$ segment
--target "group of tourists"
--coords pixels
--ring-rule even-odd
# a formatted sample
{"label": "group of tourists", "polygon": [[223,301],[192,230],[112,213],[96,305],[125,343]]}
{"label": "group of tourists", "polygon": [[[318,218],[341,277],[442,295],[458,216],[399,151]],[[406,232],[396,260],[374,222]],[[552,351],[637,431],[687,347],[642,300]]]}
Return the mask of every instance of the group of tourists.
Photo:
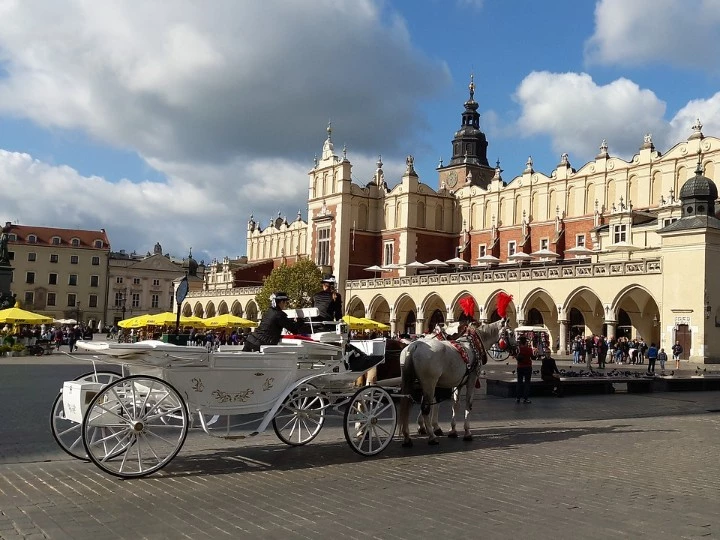
{"label": "group of tourists", "polygon": [[[649,373],[654,373],[656,362],[660,364],[661,371],[665,371],[665,365],[668,359],[668,355],[664,348],[658,348],[655,343],[647,344],[641,336],[636,339],[630,339],[626,337],[612,338],[608,339],[604,336],[593,335],[585,336],[577,335],[570,346],[573,357],[573,364],[586,364],[589,370],[594,360],[599,368],[604,368],[606,363],[625,364],[645,364],[647,359]],[[684,350],[677,340],[671,349],[676,370],[680,368],[680,358]]]}

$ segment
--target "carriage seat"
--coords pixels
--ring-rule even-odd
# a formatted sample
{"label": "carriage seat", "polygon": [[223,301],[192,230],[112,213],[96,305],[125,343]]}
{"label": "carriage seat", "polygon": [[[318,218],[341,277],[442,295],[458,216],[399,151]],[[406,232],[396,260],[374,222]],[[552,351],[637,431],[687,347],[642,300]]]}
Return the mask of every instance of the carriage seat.
{"label": "carriage seat", "polygon": [[367,354],[352,344],[348,344],[346,352],[350,353],[347,361],[348,367],[350,371],[362,373],[370,369],[384,360],[384,355],[371,354]]}

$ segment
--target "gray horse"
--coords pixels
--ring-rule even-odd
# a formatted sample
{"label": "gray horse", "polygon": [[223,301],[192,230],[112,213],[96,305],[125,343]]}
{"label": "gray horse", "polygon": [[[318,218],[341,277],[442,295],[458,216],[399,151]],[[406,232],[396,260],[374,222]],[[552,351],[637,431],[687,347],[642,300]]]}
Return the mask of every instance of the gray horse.
{"label": "gray horse", "polygon": [[[469,418],[475,385],[489,349],[499,338],[506,328],[506,319],[483,325],[470,325],[463,337],[457,340],[456,344],[467,352],[467,364],[454,344],[449,341],[437,339],[424,339],[413,342],[401,352],[402,376],[402,392],[404,396],[401,403],[400,416],[401,428],[404,439],[403,447],[412,447],[408,426],[411,401],[410,395],[417,379],[420,384],[422,392],[421,413],[429,437],[428,444],[437,445],[437,430],[430,429],[431,423],[430,415],[434,405],[436,388],[453,389],[464,386],[466,391],[464,425],[464,440],[472,440],[469,424]],[[459,392],[455,391],[454,395],[450,437],[457,436],[456,425],[456,417]],[[512,332],[507,331],[507,335],[512,340]]]}

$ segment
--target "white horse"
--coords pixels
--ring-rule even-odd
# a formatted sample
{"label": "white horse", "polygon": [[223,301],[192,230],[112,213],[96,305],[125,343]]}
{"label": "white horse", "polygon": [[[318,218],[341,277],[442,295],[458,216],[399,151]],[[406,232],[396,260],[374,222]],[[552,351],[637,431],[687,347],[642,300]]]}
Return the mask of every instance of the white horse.
{"label": "white horse", "polygon": [[[435,403],[435,388],[454,389],[464,386],[466,391],[464,425],[464,440],[472,440],[469,424],[469,414],[471,410],[474,390],[483,363],[487,361],[487,352],[498,339],[506,328],[506,319],[494,323],[477,326],[471,324],[463,336],[455,343],[467,353],[467,364],[453,342],[437,339],[421,339],[410,344],[401,352],[402,376],[402,392],[405,396],[402,400],[400,414],[401,428],[404,439],[403,447],[412,447],[408,426],[411,395],[416,379],[420,382],[422,393],[421,412],[431,446],[437,444],[438,429],[436,420],[431,430],[430,414]],[[456,418],[459,392],[455,391],[449,437],[457,437]],[[507,332],[508,336],[512,336],[512,332]]]}

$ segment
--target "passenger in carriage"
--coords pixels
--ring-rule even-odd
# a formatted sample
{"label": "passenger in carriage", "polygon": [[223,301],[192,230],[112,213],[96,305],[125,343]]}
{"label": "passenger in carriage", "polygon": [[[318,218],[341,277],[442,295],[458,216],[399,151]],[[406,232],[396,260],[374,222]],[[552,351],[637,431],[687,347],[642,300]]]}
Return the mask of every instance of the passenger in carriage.
{"label": "passenger in carriage", "polygon": [[318,309],[318,316],[314,318],[314,322],[340,321],[343,315],[343,307],[341,295],[334,289],[336,282],[335,277],[331,275],[325,275],[322,280],[322,290],[317,293],[313,296],[313,306]]}
{"label": "passenger in carriage", "polygon": [[243,351],[248,352],[259,352],[262,345],[275,345],[280,342],[282,330],[285,329],[294,334],[300,333],[301,329],[301,324],[290,319],[284,311],[288,308],[289,296],[284,292],[275,292],[270,296],[271,306],[263,315],[261,322],[255,331],[249,334],[246,338]]}

